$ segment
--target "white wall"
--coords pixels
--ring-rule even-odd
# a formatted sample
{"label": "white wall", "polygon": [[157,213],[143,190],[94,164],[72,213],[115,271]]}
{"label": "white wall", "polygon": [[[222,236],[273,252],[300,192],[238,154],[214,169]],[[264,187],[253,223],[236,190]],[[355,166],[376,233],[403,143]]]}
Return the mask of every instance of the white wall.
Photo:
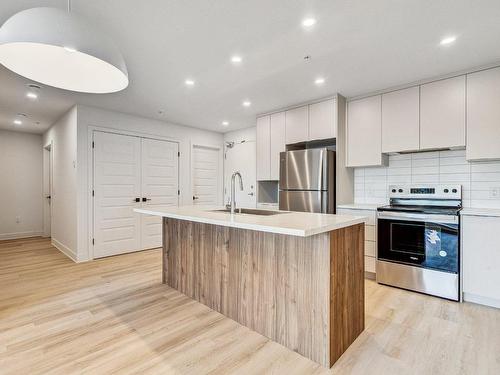
{"label": "white wall", "polygon": [[52,144],[51,150],[53,163],[52,199],[51,230],[52,243],[60,250],[74,260],[78,260],[77,253],[77,173],[76,168],[77,152],[77,108],[74,107],[64,115],[43,134],[43,147]]}
{"label": "white wall", "polygon": [[440,183],[461,184],[463,188],[463,207],[490,208],[500,208],[500,161],[482,162],[466,162],[465,157],[465,149],[455,151],[442,151],[395,155],[389,156],[389,167],[361,168],[355,168],[355,203],[361,203],[388,204],[388,186],[394,184],[408,184],[413,183],[424,184],[428,183],[433,184]]}
{"label": "white wall", "polygon": [[43,235],[42,180],[42,136],[38,135],[0,130],[0,175],[3,179],[0,183],[0,239],[9,239]]}
{"label": "white wall", "polygon": [[243,192],[236,191],[236,200],[239,207],[256,207],[256,195],[252,196],[247,195],[252,192],[257,194],[256,170],[256,127],[249,128],[228,132],[224,134],[224,142],[235,142],[235,146],[230,149],[224,148],[225,153],[224,168],[224,202],[228,202],[230,195],[230,179],[233,172],[237,170],[243,175],[244,188]]}
{"label": "white wall", "polygon": [[[78,168],[78,198],[77,202],[78,212],[78,260],[83,261],[91,258],[91,250],[90,243],[92,236],[92,218],[90,184],[92,178],[91,157],[91,134],[93,129],[103,129],[120,132],[127,132],[133,134],[154,137],[160,137],[179,142],[180,157],[179,178],[181,195],[180,196],[180,205],[192,205],[191,172],[191,149],[193,144],[217,147],[223,148],[223,134],[184,126],[171,124],[156,120],[85,106],[78,106],[78,148],[77,152]],[[222,186],[222,174],[220,180]]]}
{"label": "white wall", "polygon": [[251,128],[242,129],[228,132],[224,133],[224,141],[231,141],[240,142],[244,140],[247,141],[256,141],[256,127],[249,127]]}

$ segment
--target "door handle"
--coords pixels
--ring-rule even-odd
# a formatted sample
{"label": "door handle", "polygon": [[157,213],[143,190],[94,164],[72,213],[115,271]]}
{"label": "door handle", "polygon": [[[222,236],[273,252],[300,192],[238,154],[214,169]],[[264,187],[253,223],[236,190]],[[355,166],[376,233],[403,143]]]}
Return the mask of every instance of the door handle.
{"label": "door handle", "polygon": [[255,193],[251,192],[247,194],[250,196],[254,196],[254,194]]}
{"label": "door handle", "polygon": [[133,202],[140,202],[140,198],[138,198],[136,197]]}
{"label": "door handle", "polygon": [[152,199],[144,197],[142,198],[142,202],[151,201]]}
{"label": "door handle", "polygon": [[196,196],[193,196],[193,200],[196,200],[200,198]]}

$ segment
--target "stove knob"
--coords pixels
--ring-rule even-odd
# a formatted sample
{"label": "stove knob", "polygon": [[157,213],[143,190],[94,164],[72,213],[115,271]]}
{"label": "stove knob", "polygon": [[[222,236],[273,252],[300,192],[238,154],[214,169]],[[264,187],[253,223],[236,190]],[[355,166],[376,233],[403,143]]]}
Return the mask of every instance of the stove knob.
{"label": "stove knob", "polygon": [[398,191],[399,193],[403,193],[403,189],[399,189]]}
{"label": "stove knob", "polygon": [[452,189],[452,193],[457,193],[457,189]]}
{"label": "stove knob", "polygon": [[449,189],[444,189],[444,193],[449,193]]}
{"label": "stove knob", "polygon": [[396,189],[392,189],[392,193],[396,193]]}

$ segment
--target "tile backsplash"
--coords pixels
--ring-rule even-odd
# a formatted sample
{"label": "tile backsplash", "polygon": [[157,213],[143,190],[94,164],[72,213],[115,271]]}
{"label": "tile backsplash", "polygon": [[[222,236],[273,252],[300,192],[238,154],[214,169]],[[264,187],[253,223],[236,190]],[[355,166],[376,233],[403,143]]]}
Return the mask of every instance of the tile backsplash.
{"label": "tile backsplash", "polygon": [[394,184],[426,184],[449,183],[462,185],[464,207],[491,208],[500,208],[500,161],[476,162],[467,162],[465,158],[465,150],[455,150],[393,155],[389,156],[389,167],[355,168],[355,203],[388,204],[388,186]]}

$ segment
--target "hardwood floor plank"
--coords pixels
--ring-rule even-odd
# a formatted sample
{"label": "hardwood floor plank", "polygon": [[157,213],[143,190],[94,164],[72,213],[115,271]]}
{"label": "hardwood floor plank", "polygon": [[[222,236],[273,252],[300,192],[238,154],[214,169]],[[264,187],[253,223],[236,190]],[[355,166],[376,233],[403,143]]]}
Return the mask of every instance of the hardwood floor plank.
{"label": "hardwood floor plank", "polygon": [[[285,374],[496,374],[500,373],[500,310],[467,303],[461,304],[379,285],[372,281],[365,281],[366,307],[366,329],[332,367],[328,370],[170,288],[161,283],[161,250],[154,250],[111,257],[88,263],[75,264],[50,245],[50,240],[42,238],[32,238],[25,240],[0,241],[0,375],[63,374]],[[295,273],[297,261],[303,263],[305,259],[286,259],[286,244],[277,241],[275,251],[281,266]],[[230,272],[226,270],[210,281],[230,291]],[[212,240],[218,243],[215,261],[223,262],[227,247],[222,236]],[[275,280],[275,288],[288,288],[281,280]],[[255,266],[265,270],[267,265],[259,261]],[[266,314],[270,311],[267,305],[259,313]],[[254,297],[258,304],[265,300]],[[226,303],[223,296],[217,303]],[[286,312],[275,311],[286,316]]]}

